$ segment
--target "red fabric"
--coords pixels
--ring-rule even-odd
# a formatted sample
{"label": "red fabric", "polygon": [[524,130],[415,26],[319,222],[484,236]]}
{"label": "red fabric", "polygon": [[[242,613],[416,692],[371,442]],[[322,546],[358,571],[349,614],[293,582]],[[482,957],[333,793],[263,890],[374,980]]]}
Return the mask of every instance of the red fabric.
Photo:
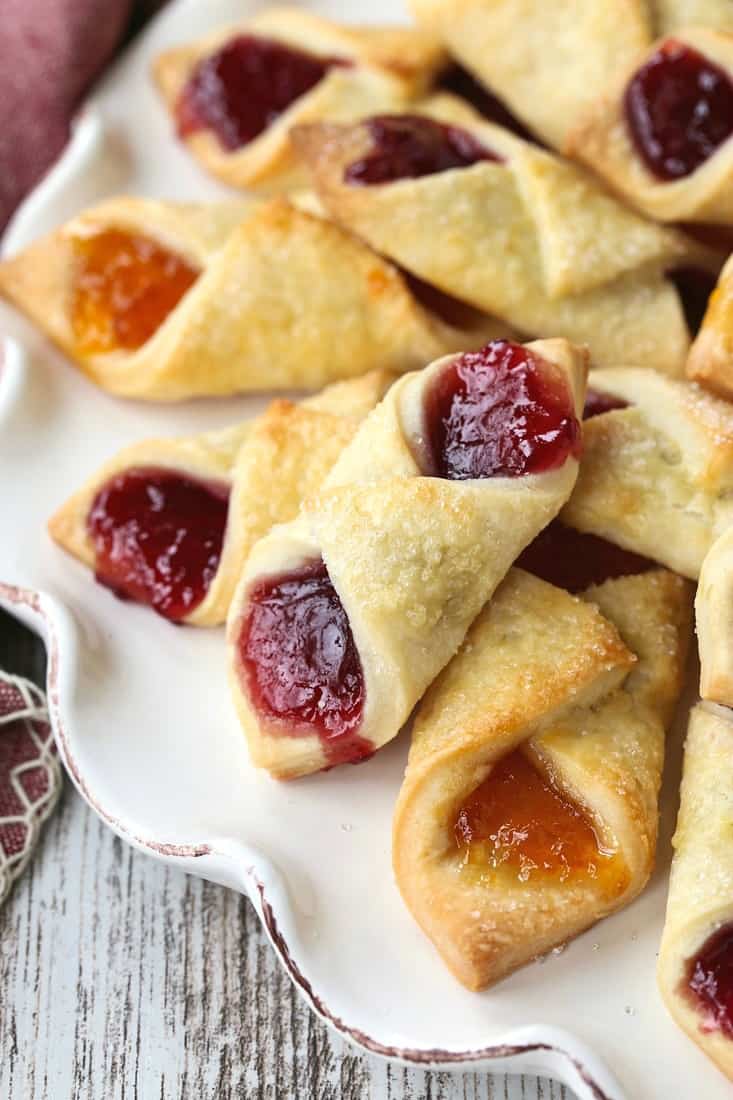
{"label": "red fabric", "polygon": [[0,904],[7,895],[14,880],[22,871],[38,839],[41,824],[51,811],[60,790],[61,778],[50,727],[47,719],[43,694],[31,684],[17,678],[7,677],[0,671]]}
{"label": "red fabric", "polygon": [[[61,152],[68,138],[70,122],[85,92],[123,39],[133,8],[133,0],[3,0],[0,4],[0,231],[22,198],[41,177]],[[136,24],[156,6],[155,0],[144,0],[136,12]]]}

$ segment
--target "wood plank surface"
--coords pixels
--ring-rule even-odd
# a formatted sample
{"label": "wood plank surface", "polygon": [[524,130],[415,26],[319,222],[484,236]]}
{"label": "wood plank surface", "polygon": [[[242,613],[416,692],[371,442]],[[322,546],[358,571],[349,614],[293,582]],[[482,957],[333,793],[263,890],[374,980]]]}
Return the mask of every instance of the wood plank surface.
{"label": "wood plank surface", "polygon": [[[362,1053],[329,1031],[303,1003],[280,968],[249,902],[235,893],[196,879],[132,850],[98,820],[67,783],[59,808],[45,829],[39,850],[0,914],[0,1099],[14,1100],[384,1100],[574,1100],[569,1092],[551,1081],[533,1078],[412,1071]],[[36,640],[0,612],[0,667],[43,681],[44,654]]]}

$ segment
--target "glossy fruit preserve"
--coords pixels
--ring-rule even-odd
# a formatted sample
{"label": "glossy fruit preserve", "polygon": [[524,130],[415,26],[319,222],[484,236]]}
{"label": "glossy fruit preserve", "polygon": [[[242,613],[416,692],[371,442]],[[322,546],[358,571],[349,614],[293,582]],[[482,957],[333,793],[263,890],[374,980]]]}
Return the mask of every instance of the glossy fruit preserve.
{"label": "glossy fruit preserve", "polygon": [[597,880],[610,890],[622,889],[624,875],[618,857],[601,846],[591,821],[584,811],[569,798],[518,749],[509,754],[496,764],[487,778],[469,797],[458,814],[455,826],[456,843],[467,865],[479,870],[501,870],[511,873],[520,882],[552,879],[563,882],[571,877]]}
{"label": "glossy fruit preserve", "polygon": [[581,592],[592,584],[599,584],[610,579],[646,572],[656,567],[654,562],[594,535],[579,532],[562,524],[559,520],[553,520],[521,554],[516,565],[550,583],[574,593]]}
{"label": "glossy fruit preserve", "polygon": [[483,145],[467,131],[458,127],[443,124],[424,116],[400,115],[372,117],[366,125],[372,143],[369,152],[346,168],[344,178],[346,183],[370,185],[386,183],[408,178],[418,178],[452,169],[466,168],[480,161],[501,161],[500,157]]}
{"label": "glossy fruit preserve", "polygon": [[614,410],[628,407],[628,402],[623,399],[610,394],[600,392],[588,386],[583,413],[583,419],[586,420],[598,415]]}
{"label": "glossy fruit preserve", "polygon": [[329,764],[357,762],[373,754],[374,746],[357,735],[363,716],[365,689],[363,672],[348,619],[323,562],[317,559],[290,573],[268,578],[257,583],[251,591],[239,635],[238,646],[246,687],[252,702],[264,717],[287,723],[286,735],[316,734],[321,740]]}
{"label": "glossy fruit preserve", "polygon": [[581,455],[581,432],[567,384],[557,369],[520,345],[497,339],[478,351],[462,355],[438,375],[426,397],[425,412],[428,459],[426,474],[455,480],[534,474],[562,466],[568,457]]}
{"label": "glossy fruit preserve", "polygon": [[95,550],[97,579],[123,597],[150,605],[161,615],[174,621],[182,619],[201,603],[217,570],[221,554],[228,512],[228,489],[224,484],[204,482],[163,468],[140,468],[128,470],[112,478],[97,492],[86,525]]}
{"label": "glossy fruit preserve", "polygon": [[722,1031],[728,1038],[733,1038],[733,924],[727,924],[710,936],[698,955],[688,963],[687,990],[703,1018],[702,1028],[706,1031]]}
{"label": "glossy fruit preserve", "polygon": [[635,148],[651,173],[660,180],[671,181],[688,176],[703,164],[733,132],[733,84],[726,73],[708,58],[681,42],[668,39],[634,76],[627,87],[624,101],[627,123]]}
{"label": "glossy fruit preserve", "polygon": [[332,66],[346,66],[350,62],[337,58],[319,57],[276,41],[251,35],[240,35],[230,40],[217,51],[199,62],[181,93],[177,106],[178,135],[185,136],[201,129],[211,130],[225,149],[234,150],[244,146],[258,136],[300,97],[317,85]]}
{"label": "glossy fruit preserve", "polygon": [[185,260],[144,236],[117,229],[106,229],[89,236],[74,238],[75,268],[71,308],[71,321],[77,348],[83,354],[97,354],[119,350],[133,351],[141,347],[156,331],[198,277],[199,272]]}

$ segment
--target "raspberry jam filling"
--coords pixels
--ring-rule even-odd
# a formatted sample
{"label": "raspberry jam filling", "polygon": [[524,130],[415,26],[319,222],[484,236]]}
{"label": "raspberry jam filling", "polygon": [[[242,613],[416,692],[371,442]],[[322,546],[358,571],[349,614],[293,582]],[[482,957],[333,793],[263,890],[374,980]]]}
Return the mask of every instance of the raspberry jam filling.
{"label": "raspberry jam filling", "polygon": [[686,989],[703,1018],[702,1029],[707,1032],[721,1031],[729,1038],[733,1038],[733,925],[727,924],[711,935],[697,955],[687,963]]}
{"label": "raspberry jam filling", "polygon": [[537,138],[532,135],[495,94],[479,82],[466,70],[458,65],[453,65],[442,74],[437,85],[437,89],[452,93],[467,101],[487,120],[509,130],[525,140],[537,143]]}
{"label": "raspberry jam filling", "polygon": [[610,394],[603,393],[592,388],[591,386],[587,388],[583,416],[583,420],[588,420],[595,416],[614,410],[627,408],[630,404],[623,399]]}
{"label": "raspberry jam filling", "polygon": [[161,615],[173,621],[181,620],[201,603],[218,568],[227,520],[229,489],[224,484],[201,481],[166,469],[146,467],[126,471],[110,479],[97,493],[88,516],[87,528],[95,550],[97,579],[121,597],[150,605]]}
{"label": "raspberry jam filling", "polygon": [[624,105],[630,134],[637,152],[653,175],[665,182],[687,177],[705,162],[733,132],[733,83],[721,68],[695,50],[674,39],[663,44],[630,81],[625,93]]}
{"label": "raspberry jam filling", "polygon": [[314,87],[332,67],[350,65],[345,59],[316,56],[276,41],[249,35],[241,35],[230,40],[217,51],[199,62],[181,93],[176,110],[178,134],[183,137],[202,129],[211,130],[225,150],[236,150],[256,138],[296,100]]}
{"label": "raspberry jam filling", "polygon": [[456,844],[466,865],[480,871],[504,871],[523,883],[547,879],[563,882],[571,878],[595,879],[613,897],[623,890],[627,877],[623,863],[614,852],[602,846],[592,822],[580,806],[560,790],[550,777],[546,776],[518,748],[495,764],[486,780],[472,792],[457,814],[454,831]]}
{"label": "raspberry jam filling", "polygon": [[669,273],[669,277],[674,284],[679,294],[686,321],[691,334],[696,335],[700,328],[708,305],[709,299],[716,285],[716,277],[704,269],[692,266],[688,266],[675,269]]}
{"label": "raspberry jam filling", "polygon": [[133,351],[142,346],[156,331],[198,277],[199,272],[183,259],[146,237],[116,229],[105,229],[86,237],[78,237],[73,240],[75,264],[71,309],[71,320],[77,349],[84,354],[98,354],[118,350]]}
{"label": "raspberry jam filling", "polygon": [[546,581],[572,593],[581,592],[593,584],[600,584],[607,580],[646,572],[657,567],[654,562],[594,535],[582,533],[564,525],[558,520],[553,520],[521,554],[516,564],[520,567]]}
{"label": "raspberry jam filling", "polygon": [[344,174],[345,183],[367,185],[382,184],[408,178],[417,178],[453,169],[465,168],[481,161],[501,162],[502,158],[484,146],[466,130],[441,123],[424,116],[401,115],[372,117],[366,124],[373,145],[367,154],[347,167]]}
{"label": "raspberry jam filling", "polygon": [[574,413],[572,397],[567,384],[557,369],[522,346],[497,339],[476,352],[464,354],[447,366],[435,379],[425,401],[427,464],[426,474],[454,480],[535,474],[562,466],[569,456],[579,457],[581,450],[581,430]]}
{"label": "raspberry jam filling", "polygon": [[238,648],[250,698],[264,717],[288,723],[287,735],[314,734],[320,737],[329,765],[358,762],[373,754],[374,745],[357,735],[362,720],[365,696],[364,676],[348,618],[322,560],[316,560],[294,571],[257,582],[251,591],[238,640]]}

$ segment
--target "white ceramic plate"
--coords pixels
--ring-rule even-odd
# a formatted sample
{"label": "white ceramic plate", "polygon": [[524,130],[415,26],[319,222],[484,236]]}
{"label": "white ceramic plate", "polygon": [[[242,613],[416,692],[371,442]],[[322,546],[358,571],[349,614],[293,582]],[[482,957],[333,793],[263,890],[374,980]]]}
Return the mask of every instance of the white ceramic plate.
{"label": "white ceramic plate", "polygon": [[[724,1100],[731,1087],[668,1019],[655,988],[654,967],[665,901],[669,843],[679,771],[679,751],[671,751],[659,870],[642,898],[545,961],[526,968],[484,995],[469,994],[457,985],[398,899],[390,867],[390,821],[407,751],[403,736],[362,767],[346,768],[284,785],[251,768],[225,683],[223,632],[176,628],[143,608],[119,602],[49,541],[44,523],[55,507],[111,453],[141,437],[197,431],[225,424],[260,409],[265,399],[199,402],[165,408],[114,400],[94,388],[12,311],[0,304],[0,331],[9,336],[0,377],[0,604],[39,631],[49,645],[49,706],[62,757],[79,791],[116,832],[139,848],[250,895],[290,976],[317,1012],[342,1034],[374,1052],[425,1065],[549,1074],[571,1086],[582,1100],[667,1100],[671,1096]],[[21,209],[5,237],[5,251],[11,253],[103,195],[122,192],[182,198],[213,198],[222,193],[178,146],[148,78],[150,59],[162,48],[247,13],[255,6],[240,0],[177,0],[112,71],[83,115],[64,159]],[[352,22],[395,18],[391,0],[324,3],[317,10]]]}

